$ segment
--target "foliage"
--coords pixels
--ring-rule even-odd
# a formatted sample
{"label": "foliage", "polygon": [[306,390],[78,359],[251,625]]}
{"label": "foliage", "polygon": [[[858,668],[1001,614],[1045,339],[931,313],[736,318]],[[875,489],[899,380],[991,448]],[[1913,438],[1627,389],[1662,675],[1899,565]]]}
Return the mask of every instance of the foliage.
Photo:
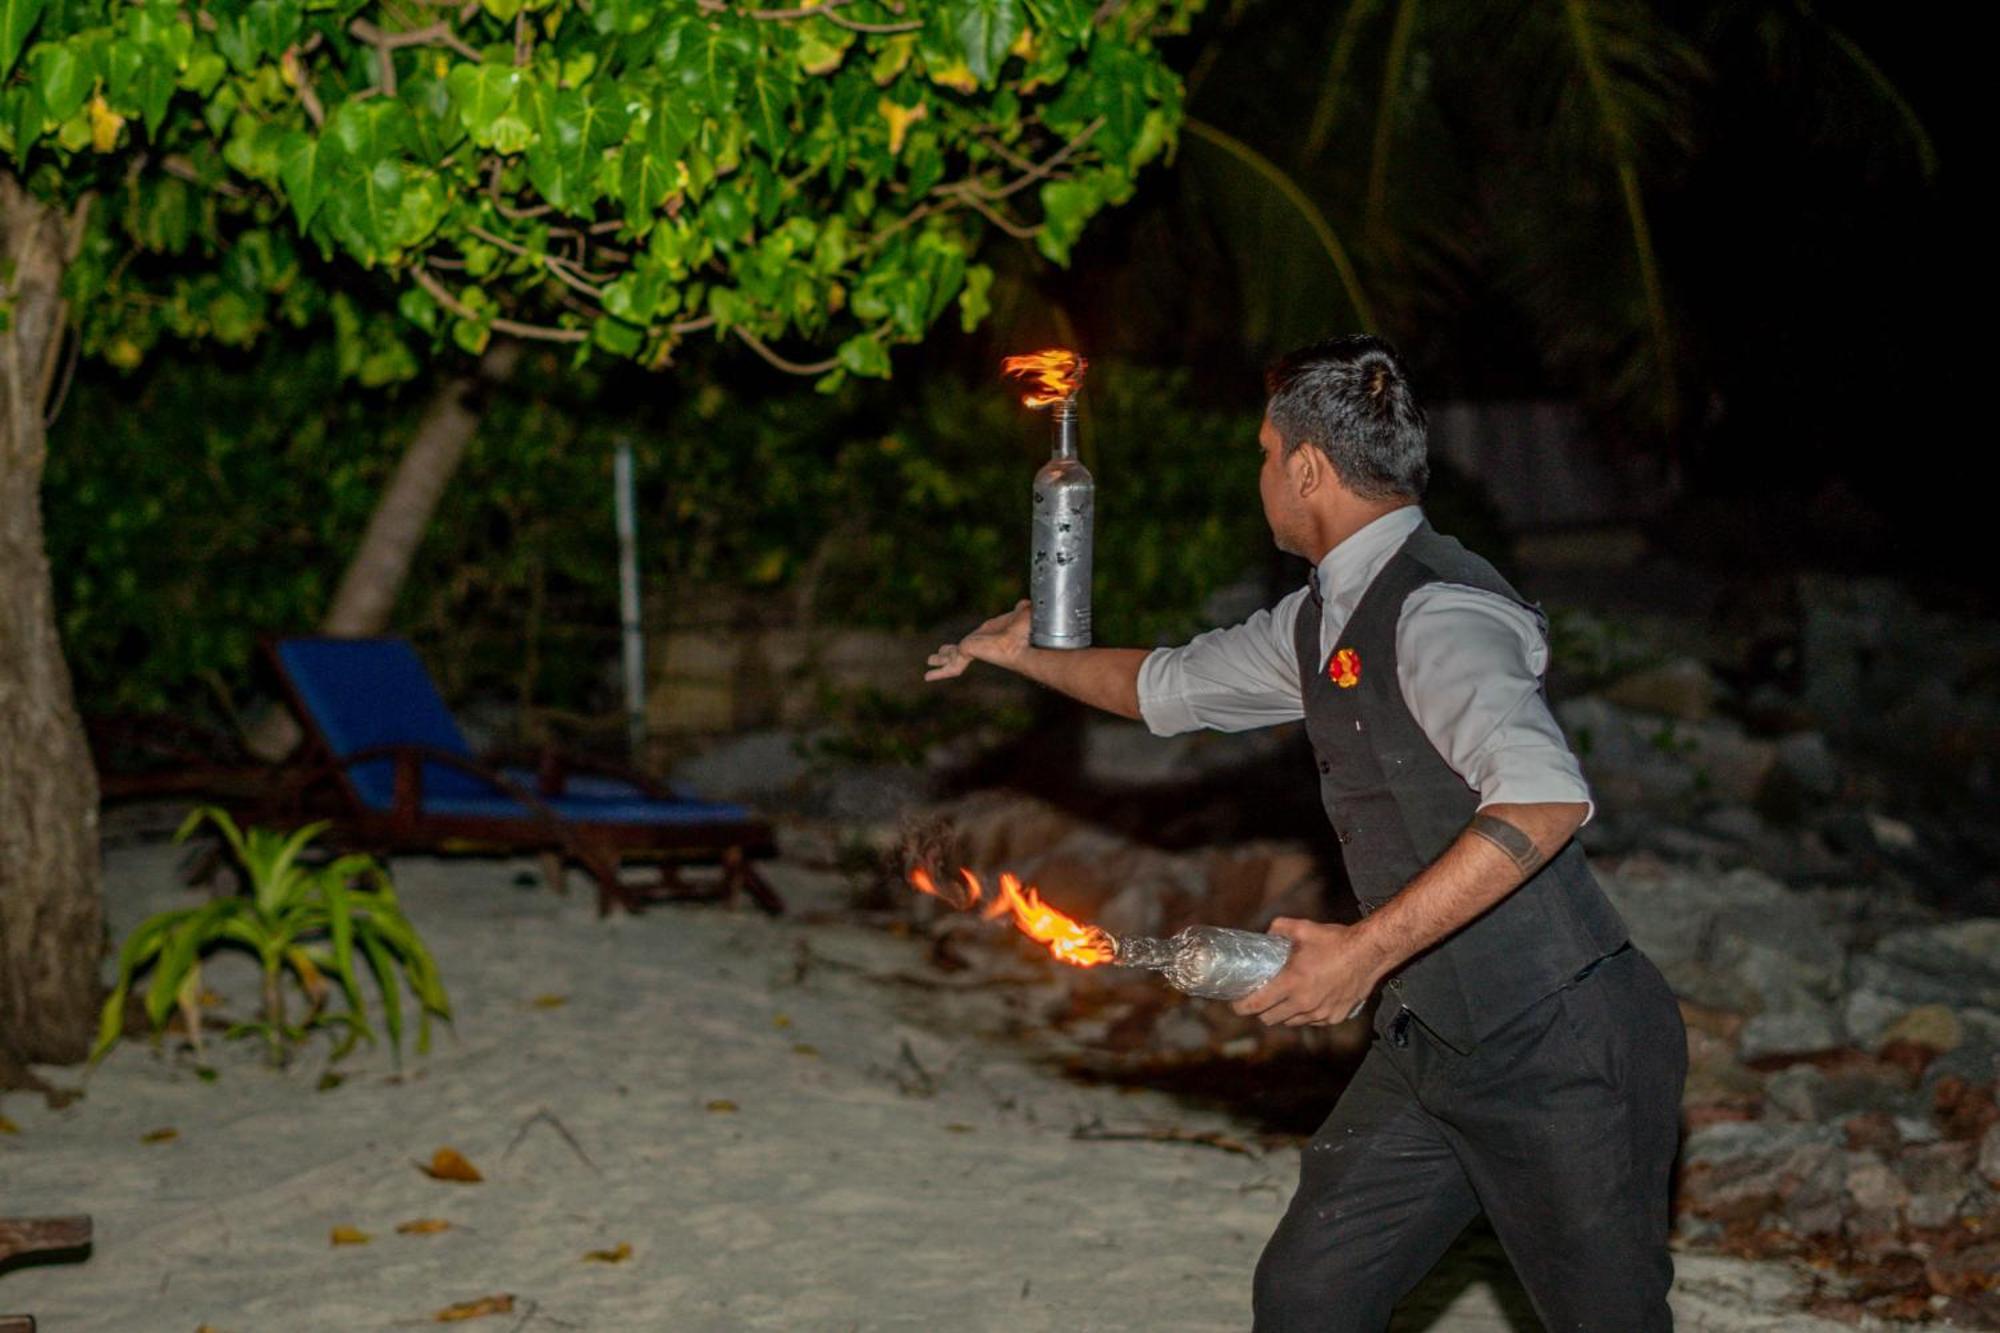
{"label": "foliage", "polygon": [[[362,1039],[376,1039],[358,983],[357,949],[375,976],[391,1047],[400,1054],[403,1026],[401,987],[407,984],[417,1005],[419,1051],[428,1050],[430,1016],[450,1018],[448,1001],[432,957],[401,909],[388,873],[369,856],[349,855],[320,866],[308,865],[301,856],[326,825],[318,822],[287,834],[257,827],[243,832],[225,811],[206,806],[192,812],[177,835],[184,840],[206,820],[222,834],[245,878],[247,893],[218,898],[203,906],[159,913],[137,927],[119,952],[117,984],[104,1005],[94,1059],[103,1057],[122,1034],[126,1000],[139,973],[152,969],[143,1004],[156,1033],[177,1008],[198,1052],[201,1040],[202,959],[218,947],[235,946],[256,955],[263,978],[263,1009],[258,1019],[231,1027],[228,1036],[262,1035],[274,1063],[280,1063],[318,1027],[343,1031],[333,1053],[336,1060]],[[286,1018],[285,981],[289,975],[306,996],[307,1012],[296,1022]],[[343,1013],[326,1009],[335,986],[347,1005]]]}
{"label": "foliage", "polygon": [[[667,398],[640,372],[577,378],[552,359],[529,359],[510,386],[491,392],[481,427],[425,541],[396,617],[454,695],[483,690],[573,708],[590,707],[616,652],[616,562],[611,530],[610,449],[622,438],[636,445],[643,579],[654,625],[698,615],[932,629],[1012,603],[1025,583],[1028,483],[1048,447],[1046,418],[1022,409],[997,376],[968,384],[948,372],[924,376],[912,395],[857,384],[825,397],[765,375],[709,378],[696,390]],[[186,712],[220,686],[233,697],[248,687],[255,637],[314,623],[422,397],[342,395],[332,346],[290,339],[222,364],[201,358],[147,366],[114,398],[90,371],[52,432],[46,504],[58,604],[83,706],[92,711]],[[1253,423],[1242,413],[1200,408],[1189,375],[1111,363],[1094,366],[1085,390],[1083,448],[1100,481],[1097,611],[1105,642],[1151,643],[1195,627],[1203,600],[1267,556],[1254,495]]]}
{"label": "foliage", "polygon": [[[892,346],[916,342],[951,307],[968,329],[984,316],[992,273],[974,254],[988,225],[1032,240],[1045,257],[1061,263],[1094,212],[1131,196],[1137,171],[1174,143],[1181,89],[1156,52],[1156,38],[1182,31],[1202,0],[1136,0],[1102,7],[1082,0],[832,0],[791,9],[757,9],[716,0],[484,0],[455,8],[398,0],[223,0],[197,9],[168,0],[0,0],[0,160],[53,202],[97,195],[88,237],[67,278],[84,348],[128,368],[167,334],[244,347],[265,331],[327,317],[339,333],[343,371],[376,385],[410,377],[423,350],[452,344],[475,353],[499,332],[661,368],[697,333],[730,334],[777,364],[834,388],[847,376],[887,377]],[[794,334],[833,350],[802,364],[769,345]]]}
{"label": "foliage", "polygon": [[1696,164],[1754,133],[1775,153],[1797,156],[1831,141],[1862,146],[1913,185],[1935,174],[1938,154],[1914,109],[1859,43],[1811,5],[1780,0],[1663,6],[1643,0],[1517,0],[1480,6],[1361,0],[1316,5],[1240,0],[1210,10],[1188,78],[1188,144],[1160,208],[1127,210],[1103,244],[1135,260],[1113,305],[1149,349],[1206,335],[1228,356],[1244,341],[1268,353],[1356,324],[1392,336],[1420,368],[1449,367],[1456,384],[1425,375],[1428,390],[1489,397],[1564,391],[1585,399],[1626,435],[1656,441],[1712,407],[1713,379],[1700,374],[1705,334],[1689,304],[1716,258],[1741,246],[1740,190],[1687,205],[1683,195]]}
{"label": "foliage", "polygon": [[260,633],[294,631],[318,621],[343,558],[363,530],[419,406],[414,397],[344,394],[334,341],[292,335],[250,352],[157,361],[130,376],[85,368],[51,434],[44,503],[60,629],[85,708],[101,712],[184,712],[218,685],[225,698],[240,692]]}

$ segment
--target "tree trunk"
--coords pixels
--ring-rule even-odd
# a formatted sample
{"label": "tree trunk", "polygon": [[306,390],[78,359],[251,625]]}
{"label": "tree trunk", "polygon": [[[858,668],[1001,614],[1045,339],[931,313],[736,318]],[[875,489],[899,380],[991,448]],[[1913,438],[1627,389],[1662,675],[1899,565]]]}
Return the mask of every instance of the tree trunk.
{"label": "tree trunk", "polygon": [[44,403],[63,339],[65,313],[59,282],[83,227],[81,212],[70,220],[28,194],[10,174],[0,172],[0,294],[10,310],[0,338],[0,1053],[21,1062],[73,1063],[87,1057],[101,1000],[99,966],[105,942],[99,859],[97,781],[58,637],[39,498],[46,451]]}
{"label": "tree trunk", "polygon": [[[378,504],[317,632],[338,637],[360,637],[382,632],[437,506],[481,419],[481,388],[507,380],[519,360],[520,344],[500,339],[489,346],[476,372],[456,377],[439,390],[423,416]],[[283,758],[301,740],[297,722],[281,707],[271,709],[251,730],[247,743],[253,753],[273,761]]]}

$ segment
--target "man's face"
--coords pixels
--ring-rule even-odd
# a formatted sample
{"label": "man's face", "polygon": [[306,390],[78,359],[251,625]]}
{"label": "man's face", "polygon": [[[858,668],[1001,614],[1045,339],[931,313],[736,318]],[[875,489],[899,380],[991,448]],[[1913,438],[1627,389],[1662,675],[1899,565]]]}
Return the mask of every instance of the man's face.
{"label": "man's face", "polygon": [[1304,554],[1306,539],[1303,506],[1294,475],[1297,459],[1286,460],[1280,433],[1267,415],[1263,420],[1258,437],[1262,458],[1259,479],[1260,497],[1266,519],[1278,548],[1290,554]]}

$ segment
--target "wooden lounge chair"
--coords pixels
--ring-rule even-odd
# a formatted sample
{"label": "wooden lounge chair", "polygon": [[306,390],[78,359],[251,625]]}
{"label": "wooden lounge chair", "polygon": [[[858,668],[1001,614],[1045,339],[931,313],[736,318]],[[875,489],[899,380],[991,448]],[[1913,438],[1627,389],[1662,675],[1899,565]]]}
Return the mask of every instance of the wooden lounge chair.
{"label": "wooden lounge chair", "polygon": [[[56,1218],[0,1218],[0,1272],[14,1257],[38,1253],[81,1249],[91,1244],[92,1234],[91,1220],[87,1215]],[[0,1315],[0,1333],[35,1333],[36,1322],[31,1315]]]}
{"label": "wooden lounge chair", "polygon": [[[558,888],[564,861],[580,864],[597,881],[600,915],[617,905],[636,911],[646,903],[692,896],[680,889],[676,866],[689,863],[720,863],[725,894],[747,893],[766,912],[781,913],[784,904],[750,863],[776,850],[770,827],[743,807],[681,796],[629,768],[546,753],[533,768],[482,763],[474,754],[412,647],[400,637],[355,638],[296,637],[266,642],[266,651],[308,741],[305,762],[284,793],[295,813],[330,786],[338,799],[332,815],[344,840],[379,851],[531,851],[541,853]],[[650,860],[662,866],[657,886],[623,883],[618,869],[625,860]]]}

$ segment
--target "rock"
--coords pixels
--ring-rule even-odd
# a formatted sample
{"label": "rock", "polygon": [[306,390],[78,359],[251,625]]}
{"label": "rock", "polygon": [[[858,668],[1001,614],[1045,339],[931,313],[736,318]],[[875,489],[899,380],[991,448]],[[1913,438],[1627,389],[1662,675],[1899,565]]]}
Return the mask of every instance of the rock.
{"label": "rock", "polygon": [[1912,1115],[1900,1115],[1892,1118],[1899,1137],[1906,1144],[1921,1145],[1934,1143],[1940,1140],[1940,1131],[1929,1119]]}
{"label": "rock", "polygon": [[1906,1185],[1876,1152],[1849,1153],[1845,1182],[1847,1194],[1857,1208],[1866,1213],[1896,1214],[1909,1202],[1911,1195]]}
{"label": "rock", "polygon": [[1681,657],[1621,678],[1602,692],[1604,697],[1617,705],[1644,713],[1689,721],[1702,721],[1711,716],[1721,692],[1721,686],[1704,663],[1692,657]]}
{"label": "rock", "polygon": [[1822,1071],[1810,1064],[1796,1064],[1770,1075],[1763,1084],[1766,1107],[1794,1121],[1813,1123],[1823,1119],[1819,1102],[1827,1079]]}
{"label": "rock", "polygon": [[1684,1142],[1682,1160],[1687,1166],[1706,1165],[1713,1166],[1749,1158],[1769,1159],[1786,1155],[1800,1148],[1816,1145],[1838,1146],[1844,1136],[1837,1126],[1817,1124],[1792,1125],[1761,1122],[1725,1122],[1712,1125],[1690,1134]]}
{"label": "rock", "polygon": [[1557,714],[1600,805],[1626,814],[1643,809],[1686,805],[1695,795],[1696,776],[1671,745],[1673,725],[1629,713],[1599,696],[1581,696],[1558,703]]}
{"label": "rock", "polygon": [[1957,1009],[1976,1007],[2000,1012],[2000,917],[1975,919],[1894,932],[1854,960],[1852,975],[1855,988],[1897,998],[1909,1005],[1942,1004]]}
{"label": "rock", "polygon": [[1795,1151],[1791,1160],[1796,1169],[1795,1179],[1783,1197],[1782,1216],[1787,1227],[1801,1236],[1836,1235],[1842,1230],[1846,1213],[1846,1188],[1844,1155],[1830,1146],[1822,1145]]}
{"label": "rock", "polygon": [[2000,1187],[2000,1122],[1989,1128],[1981,1140],[1975,1168],[1987,1182]]}
{"label": "rock", "polygon": [[1689,1058],[1683,1097],[1683,1104],[1690,1107],[1739,1107],[1753,1104],[1764,1084],[1758,1073],[1743,1066],[1737,1059],[1733,1041],[1690,1022],[1687,1027]]}
{"label": "rock", "polygon": [[1768,829],[1763,818],[1748,806],[1726,805],[1709,812],[1702,817],[1702,826],[1705,831],[1738,843],[1755,843],[1766,836]]}
{"label": "rock", "polygon": [[1843,1003],[1842,1014],[1843,1025],[1850,1038],[1866,1046],[1873,1047],[1881,1035],[1909,1009],[1895,998],[1865,989],[1855,989],[1848,993]]}
{"label": "rock", "polygon": [[1718,877],[1699,874],[1636,855],[1598,876],[1626,922],[1636,944],[1659,966],[1678,995],[1708,1006],[1749,1012],[1821,1010],[1840,995],[1847,962],[1842,943],[1822,921],[1815,901],[1752,869],[1739,869]]}
{"label": "rock", "polygon": [[1942,1054],[1956,1049],[1964,1039],[1963,1026],[1950,1008],[1940,1004],[1919,1005],[1905,1012],[1880,1032],[1869,1045],[1877,1049],[1896,1041],[1905,1041]]}
{"label": "rock", "polygon": [[1844,1039],[1837,1020],[1827,1007],[1763,1012],[1751,1017],[1742,1030],[1738,1054],[1741,1060],[1749,1062],[1776,1055],[1798,1055],[1830,1050],[1843,1044]]}
{"label": "rock", "polygon": [[1898,852],[1914,852],[1919,844],[1919,837],[1914,827],[1908,823],[1874,811],[1869,811],[1866,815],[1868,826],[1876,844],[1884,850]]}
{"label": "rock", "polygon": [[1738,803],[1753,803],[1762,792],[1776,761],[1776,747],[1773,742],[1747,737],[1736,723],[1718,720],[1681,726],[1672,741],[1695,774],[1695,790],[1700,796]]}
{"label": "rock", "polygon": [[1837,761],[1824,736],[1816,731],[1805,731],[1786,736],[1777,743],[1774,758],[1774,775],[1781,774],[1802,796],[1824,799],[1836,793],[1841,787],[1841,772]]}

